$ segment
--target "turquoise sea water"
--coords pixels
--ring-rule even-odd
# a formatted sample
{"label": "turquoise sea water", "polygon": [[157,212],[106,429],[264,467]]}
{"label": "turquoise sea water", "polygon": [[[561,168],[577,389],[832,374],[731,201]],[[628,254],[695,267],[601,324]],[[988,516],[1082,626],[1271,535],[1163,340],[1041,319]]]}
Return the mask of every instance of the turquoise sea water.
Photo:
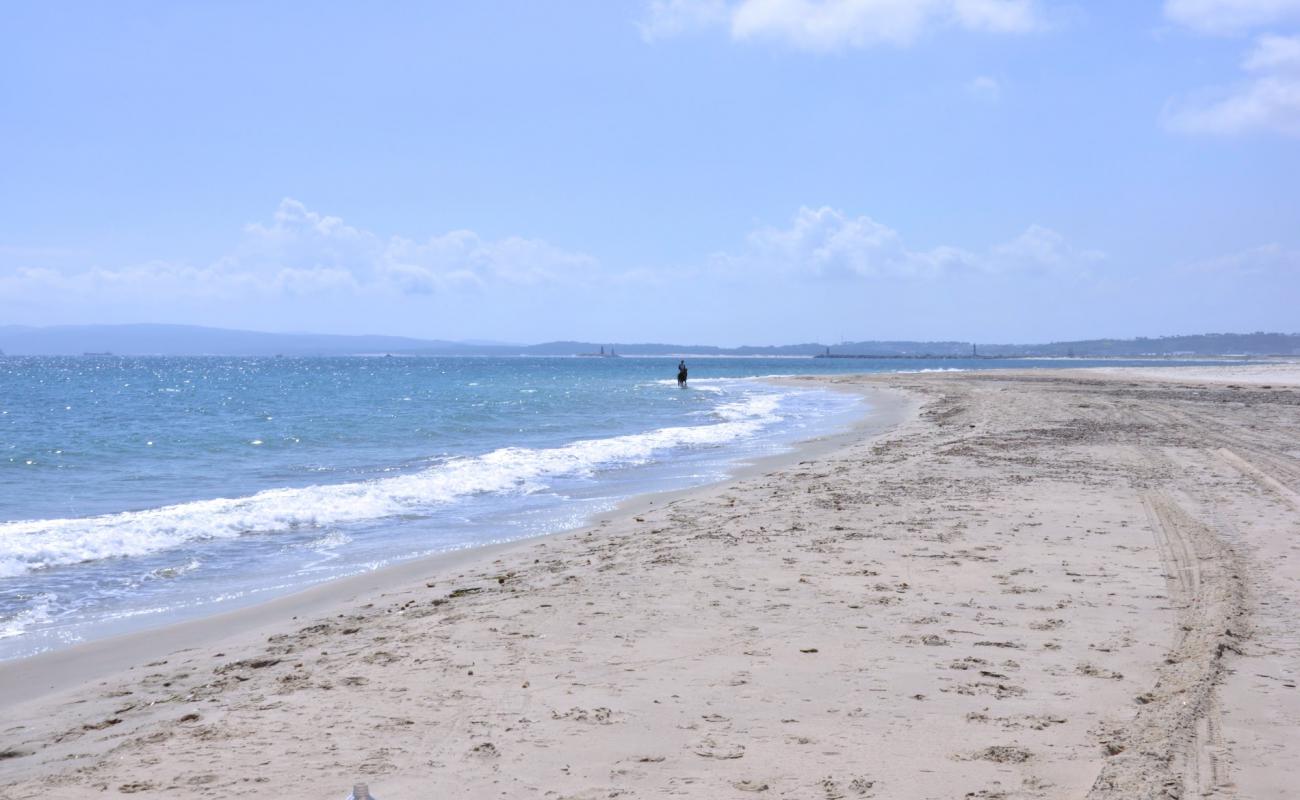
{"label": "turquoise sea water", "polygon": [[573,528],[631,495],[715,481],[741,462],[845,426],[869,410],[861,400],[844,393],[776,385],[762,376],[808,373],[1058,366],[1060,361],[748,359],[689,359],[692,380],[684,391],[675,385],[675,358],[58,358],[0,357],[0,659],[20,656],[93,638],[233,608],[315,583],[416,556]]}

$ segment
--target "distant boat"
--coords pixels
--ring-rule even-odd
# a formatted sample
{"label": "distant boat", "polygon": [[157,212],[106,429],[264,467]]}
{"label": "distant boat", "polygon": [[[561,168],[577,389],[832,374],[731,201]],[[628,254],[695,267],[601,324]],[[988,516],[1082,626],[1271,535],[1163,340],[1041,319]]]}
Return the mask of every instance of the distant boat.
{"label": "distant boat", "polygon": [[621,358],[615,351],[614,347],[611,345],[610,351],[607,353],[602,345],[598,353],[581,353],[575,354],[579,357],[598,358]]}

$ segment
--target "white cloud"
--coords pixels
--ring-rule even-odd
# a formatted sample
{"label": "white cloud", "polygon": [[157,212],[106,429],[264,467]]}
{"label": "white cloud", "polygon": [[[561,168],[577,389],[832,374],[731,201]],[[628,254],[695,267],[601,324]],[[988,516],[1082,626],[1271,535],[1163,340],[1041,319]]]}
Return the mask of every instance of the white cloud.
{"label": "white cloud", "polygon": [[1080,250],[1070,245],[1061,234],[1051,229],[1037,225],[1032,225],[1018,236],[1008,242],[994,246],[985,262],[987,269],[995,272],[1028,271],[1048,272],[1081,276],[1087,274],[1091,265],[1105,260],[1105,254],[1096,250]]}
{"label": "white cloud", "polygon": [[951,12],[956,21],[964,27],[973,30],[1000,33],[1027,33],[1041,28],[1044,24],[1032,0],[951,0]]}
{"label": "white cloud", "polygon": [[1267,34],[1258,39],[1254,50],[1248,55],[1243,64],[1244,68],[1251,71],[1277,71],[1300,72],[1300,36],[1289,37]]}
{"label": "white cloud", "polygon": [[978,76],[967,83],[967,92],[972,99],[990,103],[997,102],[1001,96],[1001,83],[991,76]]}
{"label": "white cloud", "polygon": [[908,249],[896,231],[866,216],[850,217],[838,210],[827,207],[814,209],[800,208],[789,228],[762,228],[748,234],[746,253],[739,257],[741,261],[801,273],[809,273],[825,277],[863,276],[933,277],[950,262],[966,260],[969,254],[950,248],[921,251]]}
{"label": "white cloud", "polygon": [[1229,135],[1259,130],[1270,130],[1300,137],[1300,82],[1293,79],[1265,77],[1235,89],[1201,92],[1186,100],[1172,104],[1166,112],[1166,122],[1171,128],[1182,132]]}
{"label": "white cloud", "polygon": [[638,25],[646,42],[670,37],[725,24],[729,13],[725,0],[654,0],[648,6],[645,17]]}
{"label": "white cloud", "polygon": [[346,224],[343,220],[312,211],[296,200],[284,199],[269,224],[255,223],[245,226],[244,237],[232,253],[213,264],[200,267],[159,261],[120,268],[69,270],[21,268],[0,276],[0,290],[15,297],[24,291],[58,292],[87,296],[145,297],[155,292],[158,296],[214,299],[321,294],[424,294],[503,285],[525,287],[586,281],[596,265],[587,255],[565,251],[544,241],[514,237],[488,241],[470,230],[453,231],[418,241],[395,236],[387,238]]}
{"label": "white cloud", "polygon": [[1171,129],[1187,133],[1229,135],[1260,131],[1271,131],[1300,137],[1300,36],[1288,37],[1266,35],[1258,38],[1254,47],[1241,66],[1254,77],[1236,86],[1204,90],[1187,97],[1174,100],[1165,109],[1165,122]]}
{"label": "white cloud", "polygon": [[721,27],[736,41],[768,40],[811,51],[833,51],[884,44],[907,46],[931,28],[950,26],[968,30],[998,33],[1025,33],[1045,26],[1033,0],[656,0],[650,3],[640,29],[647,40]]}
{"label": "white cloud", "polygon": [[1300,19],[1300,0],[1166,0],[1164,7],[1165,16],[1172,21],[1202,33],[1222,35],[1241,33],[1251,29],[1292,19]]}
{"label": "white cloud", "polygon": [[396,236],[387,239],[345,224],[341,219],[312,212],[296,200],[283,200],[270,226],[255,224],[246,227],[246,239],[233,260],[244,265],[267,264],[313,269],[328,266],[343,267],[364,280],[379,281],[392,280],[396,286],[410,291],[427,292],[467,285],[507,284],[530,285],[565,281],[589,270],[595,263],[588,255],[567,252],[544,241],[513,237],[487,241],[471,230],[455,230],[419,241]]}
{"label": "white cloud", "polygon": [[1277,243],[1271,243],[1191,264],[1186,269],[1194,272],[1229,275],[1233,277],[1266,276],[1276,277],[1285,274],[1300,274],[1300,250],[1288,249]]}
{"label": "white cloud", "polygon": [[1066,276],[1085,276],[1090,265],[1104,257],[1099,253],[1079,251],[1069,246],[1062,236],[1052,230],[1034,225],[1012,240],[981,253],[954,246],[943,245],[927,249],[908,248],[899,232],[867,216],[852,217],[831,207],[803,208],[798,211],[788,228],[759,228],[748,235],[743,252],[715,256],[713,265],[745,277],[758,270],[824,278],[892,278],[928,280],[963,273],[989,274],[1038,272]]}

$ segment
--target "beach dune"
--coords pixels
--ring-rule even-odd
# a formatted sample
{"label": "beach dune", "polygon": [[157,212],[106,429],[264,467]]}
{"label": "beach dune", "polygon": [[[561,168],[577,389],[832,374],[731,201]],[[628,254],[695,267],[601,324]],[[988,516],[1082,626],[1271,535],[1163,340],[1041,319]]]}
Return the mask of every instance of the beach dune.
{"label": "beach dune", "polygon": [[1300,393],[1292,366],[1211,382],[1202,373],[1049,371],[806,378],[867,395],[878,412],[861,427],[707,489],[638,501],[582,530],[374,574],[225,619],[0,665],[0,798],[160,797],[343,797],[358,779],[384,800],[435,797],[1141,798],[1145,797],[1289,797],[1300,775]]}

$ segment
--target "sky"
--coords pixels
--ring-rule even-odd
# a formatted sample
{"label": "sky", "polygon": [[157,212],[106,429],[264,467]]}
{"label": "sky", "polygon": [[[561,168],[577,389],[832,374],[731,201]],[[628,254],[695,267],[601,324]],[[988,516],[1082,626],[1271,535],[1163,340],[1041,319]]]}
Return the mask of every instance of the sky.
{"label": "sky", "polygon": [[673,342],[730,345],[894,339],[1018,342],[1300,328],[1300,0],[572,0],[568,2],[78,2],[9,0],[0,32],[0,325],[167,322],[284,332],[383,333],[452,340]]}

